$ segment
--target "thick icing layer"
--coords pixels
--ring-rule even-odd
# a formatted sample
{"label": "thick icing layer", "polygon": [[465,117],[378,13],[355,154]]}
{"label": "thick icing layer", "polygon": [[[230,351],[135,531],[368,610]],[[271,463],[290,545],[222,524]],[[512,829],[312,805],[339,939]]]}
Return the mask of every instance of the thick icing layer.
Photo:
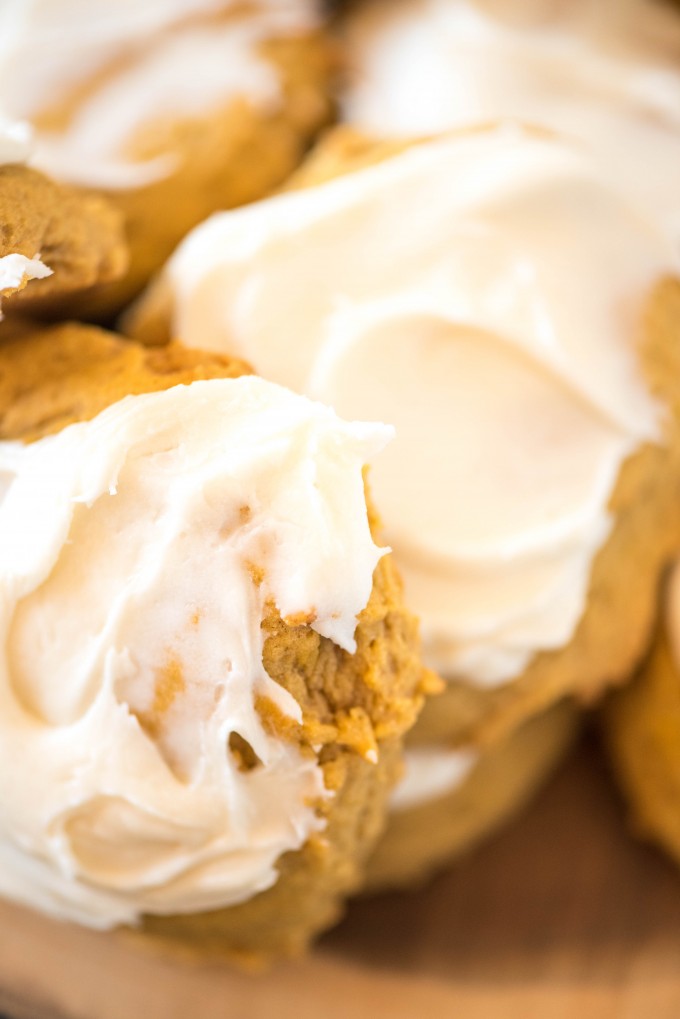
{"label": "thick icing layer", "polygon": [[[0,443],[0,629],[0,894],[59,917],[102,928],[136,921],[143,912],[164,914],[212,909],[242,901],[275,883],[279,855],[299,847],[322,825],[314,806],[326,793],[317,761],[263,728],[255,699],[270,698],[286,716],[301,720],[300,706],[263,670],[261,621],[269,598],[284,616],[315,613],[314,629],[352,652],[357,615],[368,601],[374,568],[381,555],[369,531],[361,466],[387,439],[385,426],[342,423],[331,411],[256,378],[204,382],[120,401],[94,419],[32,444]],[[245,770],[231,739],[234,733],[254,751],[255,766]]]}
{"label": "thick icing layer", "polygon": [[261,0],[246,6],[233,0],[158,0],[149,4],[128,0],[112,5],[99,0],[6,0],[0,12],[0,88],[12,115],[33,118],[69,99],[72,91],[86,86],[67,128],[58,132],[41,130],[36,133],[35,165],[59,178],[95,186],[119,188],[142,186],[174,170],[174,156],[142,161],[129,155],[145,128],[160,121],[200,116],[241,97],[266,109],[279,105],[280,83],[274,66],[260,55],[259,46],[266,39],[307,30],[316,24],[316,0]]}
{"label": "thick icing layer", "polygon": [[585,143],[617,186],[623,187],[669,228],[676,244],[680,248],[680,48],[680,15],[673,5],[657,0],[448,0],[371,0],[357,6],[346,27],[352,70],[344,101],[346,120],[378,136],[426,134],[510,117],[547,127]]}
{"label": "thick icing layer", "polygon": [[444,747],[411,747],[404,752],[404,773],[399,783],[393,792],[390,805],[394,813],[417,808],[452,793],[463,785],[478,759],[478,754],[470,750],[454,750]]}
{"label": "thick icing layer", "polygon": [[624,202],[582,153],[565,143],[509,127],[429,142],[368,170],[212,218],[186,238],[165,270],[164,284],[172,303],[172,331],[189,344],[236,352],[255,364],[258,373],[334,405],[339,413],[393,423],[398,437],[372,471],[372,482],[411,605],[420,616],[429,664],[444,674],[493,685],[515,677],[539,650],[563,647],[570,639],[583,611],[593,557],[611,530],[607,504],[625,456],[657,435],[658,411],[645,387],[636,351],[644,302],[655,280],[675,265],[672,247],[655,223]]}

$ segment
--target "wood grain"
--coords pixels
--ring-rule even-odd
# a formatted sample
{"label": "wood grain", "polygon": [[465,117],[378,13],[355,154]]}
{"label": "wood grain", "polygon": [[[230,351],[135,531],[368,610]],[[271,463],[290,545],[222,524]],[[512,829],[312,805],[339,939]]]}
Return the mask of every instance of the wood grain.
{"label": "wood grain", "polygon": [[375,897],[352,904],[345,922],[323,940],[309,960],[283,966],[263,976],[248,976],[217,967],[190,966],[154,956],[118,939],[51,923],[10,906],[0,907],[0,1008],[19,1019],[261,1019],[398,1019],[459,1017],[471,1019],[676,1019],[680,1014],[680,876],[654,851],[631,841],[602,761],[590,738],[553,781],[530,811],[474,856],[416,893]]}

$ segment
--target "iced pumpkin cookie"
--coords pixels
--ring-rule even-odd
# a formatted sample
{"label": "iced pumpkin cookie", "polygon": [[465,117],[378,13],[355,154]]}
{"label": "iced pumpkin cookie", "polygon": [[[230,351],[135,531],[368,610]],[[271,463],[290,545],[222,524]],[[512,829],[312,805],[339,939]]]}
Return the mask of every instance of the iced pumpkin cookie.
{"label": "iced pumpkin cookie", "polygon": [[322,29],[320,0],[166,0],[109,2],[86,0],[68,4],[49,0],[5,0],[0,11],[0,91],[11,115],[31,120],[36,130],[35,165],[56,178],[106,194],[124,214],[131,253],[130,267],[124,281],[115,288],[98,293],[83,310],[100,314],[114,309],[137,291],[170,253],[184,234],[213,211],[257,199],[279,184],[300,161],[314,134],[329,119],[335,59]]}
{"label": "iced pumpkin cookie", "polygon": [[127,264],[127,254],[120,215],[104,200],[55,183],[23,163],[30,151],[29,133],[25,125],[0,121],[0,294],[4,312],[40,312],[49,308],[53,302],[90,292],[99,285],[113,281],[121,276]]}
{"label": "iced pumpkin cookie", "polygon": [[401,736],[414,720],[425,683],[414,620],[403,608],[400,581],[372,534],[361,469],[388,438],[384,426],[344,423],[330,410],[253,376],[234,359],[172,347],[150,352],[89,327],[67,325],[5,343],[0,349],[0,525],[3,646],[0,679],[0,894],[51,916],[101,929],[131,927],[152,938],[206,952],[259,958],[296,952],[337,917],[343,897],[359,883],[362,866],[383,824],[387,794],[399,767]]}
{"label": "iced pumpkin cookie", "polygon": [[677,414],[680,392],[677,250],[662,221],[610,181],[580,145],[515,125],[500,125],[406,146],[372,145],[340,133],[298,179],[306,187],[209,220],[187,237],[127,324],[135,336],[157,341],[172,337],[247,358],[261,375],[333,405],[339,413],[395,424],[398,436],[371,474],[390,544],[405,580],[407,601],[421,619],[427,664],[447,679],[447,690],[419,723],[422,740],[459,746],[495,740],[569,694],[589,701],[628,676],[645,649],[653,625],[660,572],[680,541],[676,502],[680,474]]}

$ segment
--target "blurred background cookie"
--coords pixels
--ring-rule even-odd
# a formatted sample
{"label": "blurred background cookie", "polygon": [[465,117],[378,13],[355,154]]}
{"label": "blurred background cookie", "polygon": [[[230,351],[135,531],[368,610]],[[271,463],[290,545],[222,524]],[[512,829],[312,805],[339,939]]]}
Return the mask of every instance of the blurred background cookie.
{"label": "blurred background cookie", "polygon": [[382,425],[344,423],[331,411],[251,375],[242,361],[171,346],[149,351],[93,328],[69,324],[7,340],[0,348],[0,437],[0,448],[3,629],[0,729],[0,895],[53,916],[103,930],[126,925],[197,952],[259,958],[294,953],[337,917],[343,897],[359,883],[363,864],[384,823],[387,796],[398,773],[402,735],[413,723],[428,680],[419,659],[416,621],[407,613],[391,559],[374,543],[361,468],[390,435]]}
{"label": "blurred background cookie", "polygon": [[[185,233],[213,211],[253,200],[273,189],[295,168],[314,135],[329,120],[335,63],[334,50],[323,33],[321,0],[189,0],[64,4],[46,0],[7,0],[0,12],[0,94],[10,115],[32,121],[36,131],[35,166],[61,180],[108,195],[124,215],[132,259],[124,280],[79,306],[80,314],[110,314],[134,294],[169,254]],[[74,314],[74,305],[63,314]]]}
{"label": "blurred background cookie", "polygon": [[391,798],[388,824],[369,863],[365,887],[370,892],[393,887],[412,886],[423,882],[435,871],[470,851],[525,807],[572,745],[579,726],[579,713],[572,703],[564,702],[522,724],[517,730],[485,749],[453,749],[444,743],[410,741],[405,757],[405,774]]}
{"label": "blurred background cookie", "polygon": [[680,11],[665,0],[572,0],[568,3],[543,0],[359,0],[346,6],[342,27],[346,72],[340,108],[345,122],[375,138],[410,138],[502,119],[520,120],[567,136],[584,144],[605,173],[664,218],[676,241],[680,236],[680,181],[674,167],[680,164]]}

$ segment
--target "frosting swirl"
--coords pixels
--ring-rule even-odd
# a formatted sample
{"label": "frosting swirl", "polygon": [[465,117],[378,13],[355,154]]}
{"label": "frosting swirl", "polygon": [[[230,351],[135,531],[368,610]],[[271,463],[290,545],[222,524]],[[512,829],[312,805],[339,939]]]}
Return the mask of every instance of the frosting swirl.
{"label": "frosting swirl", "polygon": [[187,238],[166,267],[163,284],[172,304],[172,331],[186,342],[247,357],[259,373],[331,404],[342,414],[387,421],[397,427],[397,439],[375,467],[371,478],[410,603],[420,617],[429,664],[443,674],[494,685],[517,676],[538,651],[565,646],[583,612],[593,556],[611,530],[608,502],[624,459],[640,444],[657,437],[659,411],[645,387],[637,355],[643,304],[655,281],[676,264],[666,233],[618,195],[596,165],[568,143],[508,126],[424,143],[370,169],[210,219]]}
{"label": "frosting swirl", "polygon": [[[261,621],[269,598],[284,616],[315,612],[315,629],[351,652],[357,615],[368,602],[374,568],[383,551],[373,544],[367,520],[361,465],[387,440],[384,426],[342,423],[331,411],[254,377],[203,382],[121,401],[91,420],[29,445],[0,443],[0,545],[3,567],[0,583],[0,804],[0,894],[51,914],[99,928],[136,920],[141,914],[203,911],[243,901],[277,881],[276,860],[323,826],[313,804],[327,795],[316,759],[266,730],[256,708],[258,697],[270,699],[288,717],[301,720],[300,705],[264,672]],[[245,769],[238,751],[246,742],[256,765]]]}

